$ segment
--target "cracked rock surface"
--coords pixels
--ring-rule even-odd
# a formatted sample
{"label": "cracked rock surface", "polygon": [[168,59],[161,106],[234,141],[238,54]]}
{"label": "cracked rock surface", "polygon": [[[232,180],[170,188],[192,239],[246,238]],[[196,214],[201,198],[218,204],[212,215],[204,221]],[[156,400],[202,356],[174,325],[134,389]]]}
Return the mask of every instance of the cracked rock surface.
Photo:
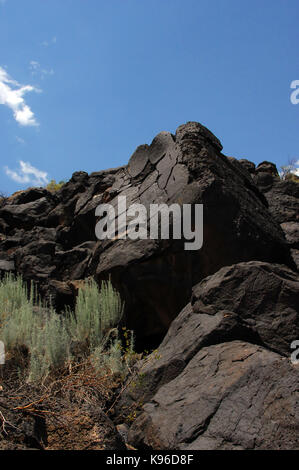
{"label": "cracked rock surface", "polygon": [[290,364],[288,359],[258,346],[240,341],[235,341],[205,347],[196,354],[181,373],[173,380],[160,388],[151,401],[144,405],[144,410],[132,426],[129,435],[129,441],[140,448],[195,450],[206,449],[291,449],[298,448],[299,413],[298,372]]}
{"label": "cracked rock surface", "polygon": [[[137,419],[131,425],[126,437],[130,445],[139,449],[299,449],[299,366],[291,361],[291,343],[299,339],[299,181],[281,180],[274,164],[265,160],[257,166],[251,161],[225,156],[220,141],[207,129],[197,122],[188,122],[177,129],[176,133],[162,132],[155,137],[150,145],[139,145],[125,166],[93,173],[77,172],[59,191],[52,193],[43,188],[34,188],[16,193],[0,202],[0,274],[7,272],[21,273],[26,280],[35,280],[45,300],[50,300],[58,310],[73,305],[81,280],[91,275],[99,282],[110,277],[125,302],[124,324],[135,331],[137,351],[158,349],[137,366],[137,381],[126,388],[114,411],[122,423],[131,410],[136,410]],[[203,204],[203,246],[200,250],[188,251],[184,249],[185,240],[133,240],[122,237],[127,231],[130,218],[119,226],[119,231],[113,239],[98,241],[95,232],[97,205],[109,203],[117,210],[119,196],[126,196],[127,204],[140,203],[146,207],[149,224],[151,204]],[[117,213],[117,224],[122,215]]]}
{"label": "cracked rock surface", "polygon": [[[192,287],[207,276],[215,273],[223,267],[244,261],[256,260],[287,265],[293,269],[297,261],[296,226],[281,223],[295,223],[298,195],[290,182],[279,183],[275,165],[264,162],[257,169],[253,163],[224,156],[220,141],[207,129],[197,122],[190,122],[179,127],[175,134],[160,132],[150,144],[138,147],[125,166],[93,173],[77,172],[59,191],[52,193],[43,188],[32,188],[26,191],[21,191],[2,201],[0,208],[0,269],[2,273],[13,270],[22,274],[25,279],[36,281],[44,298],[50,300],[59,311],[66,305],[73,305],[79,281],[92,275],[100,282],[110,276],[114,285],[120,292],[126,304],[125,324],[136,331],[139,350],[159,345],[175,317],[189,301]],[[151,204],[191,204],[202,203],[204,208],[203,245],[201,250],[185,251],[184,240],[135,240],[117,238],[127,232],[127,225],[120,224],[119,232],[113,240],[98,240],[95,235],[96,218],[95,211],[98,205],[108,203],[117,209],[119,196],[126,197],[127,204],[140,203],[146,207],[149,222]],[[121,215],[116,212],[117,225]],[[268,186],[263,185],[265,175]]]}

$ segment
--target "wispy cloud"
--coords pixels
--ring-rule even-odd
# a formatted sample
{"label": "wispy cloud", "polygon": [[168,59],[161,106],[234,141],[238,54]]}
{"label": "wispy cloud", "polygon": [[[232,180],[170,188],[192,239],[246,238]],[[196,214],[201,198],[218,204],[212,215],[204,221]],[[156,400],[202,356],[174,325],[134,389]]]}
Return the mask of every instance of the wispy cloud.
{"label": "wispy cloud", "polygon": [[32,76],[34,76],[38,75],[43,79],[48,75],[54,75],[54,71],[51,67],[51,69],[42,68],[39,62],[38,61],[34,61],[32,60],[29,65],[29,68],[31,72]]}
{"label": "wispy cloud", "polygon": [[22,138],[18,136],[16,136],[16,140],[19,144],[24,145],[26,144],[25,140]]}
{"label": "wispy cloud", "polygon": [[33,86],[29,85],[21,85],[16,81],[10,78],[10,77],[4,68],[0,67],[0,103],[10,108],[13,112],[15,120],[22,126],[37,126],[38,124],[34,114],[31,109],[26,103],[24,99],[24,95],[29,92],[36,91],[36,92],[41,91]]}
{"label": "wispy cloud", "polygon": [[19,162],[19,169],[15,170],[11,170],[6,165],[4,168],[6,175],[10,177],[14,181],[18,183],[25,184],[31,184],[35,186],[43,186],[49,183],[48,177],[48,173],[40,170],[32,166],[29,162],[25,162],[21,160]]}
{"label": "wispy cloud", "polygon": [[52,37],[50,40],[46,41],[44,41],[40,44],[45,47],[49,47],[51,45],[56,44],[57,40],[56,36]]}

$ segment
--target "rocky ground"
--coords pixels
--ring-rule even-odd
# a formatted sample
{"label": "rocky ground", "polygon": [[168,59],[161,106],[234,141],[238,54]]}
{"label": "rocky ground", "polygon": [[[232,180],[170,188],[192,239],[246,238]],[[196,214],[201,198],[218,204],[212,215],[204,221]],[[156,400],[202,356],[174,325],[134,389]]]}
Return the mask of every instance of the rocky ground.
{"label": "rocky ground", "polygon": [[[2,274],[9,271],[21,273],[25,280],[35,280],[44,299],[51,300],[59,311],[66,305],[72,306],[81,280],[92,275],[98,282],[109,277],[125,301],[124,324],[136,332],[137,350],[155,349],[154,353],[138,365],[137,375],[127,385],[109,416],[103,417],[103,402],[92,402],[88,410],[78,412],[78,420],[89,433],[87,449],[108,433],[108,448],[125,446],[110,419],[116,424],[127,422],[130,426],[127,437],[128,444],[136,448],[175,449],[299,449],[299,366],[290,363],[291,343],[299,338],[299,183],[292,180],[281,180],[274,164],[264,161],[256,167],[251,161],[224,156],[220,142],[212,133],[198,123],[191,122],[179,127],[175,135],[165,132],[160,133],[151,144],[139,146],[125,167],[90,174],[78,171],[59,191],[52,193],[40,187],[22,191],[2,200],[0,210],[0,269]],[[126,195],[128,204],[141,203],[148,207],[153,203],[204,204],[204,244],[200,251],[184,251],[184,240],[141,240],[119,239],[100,241],[95,238],[95,208],[102,203],[117,204],[117,197]],[[60,431],[56,424],[48,423],[46,447],[60,440],[65,448],[77,447],[70,431]],[[4,417],[9,393],[4,404],[0,394],[0,409]],[[0,445],[20,445],[5,438]],[[65,440],[56,437],[60,433],[71,436]],[[7,420],[16,423],[6,409]],[[21,400],[19,407],[28,405],[27,400]]]}
{"label": "rocky ground", "polygon": [[75,366],[71,372],[58,373],[49,377],[44,384],[28,384],[19,374],[12,360],[8,360],[0,379],[1,386],[0,393],[0,423],[1,429],[0,450],[24,450],[28,449],[51,450],[127,450],[124,441],[109,418],[107,412],[109,403],[114,401],[114,396],[120,384],[112,376],[98,377],[91,365],[87,363]]}

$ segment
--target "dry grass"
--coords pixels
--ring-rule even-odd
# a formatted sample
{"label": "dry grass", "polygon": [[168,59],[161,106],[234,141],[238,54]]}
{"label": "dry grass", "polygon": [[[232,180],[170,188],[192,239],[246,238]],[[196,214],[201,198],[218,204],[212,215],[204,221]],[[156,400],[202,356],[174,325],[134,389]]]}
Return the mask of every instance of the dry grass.
{"label": "dry grass", "polygon": [[[84,445],[88,447],[88,435],[92,441],[95,425],[90,414],[90,410],[103,410],[107,409],[120,385],[120,379],[108,370],[104,371],[99,376],[89,359],[79,364],[70,364],[68,369],[61,370],[47,377],[43,385],[26,383],[10,363],[2,372],[0,380],[0,448],[17,448],[24,445],[24,436],[26,437],[28,427],[38,428],[40,437],[35,437],[36,442],[31,445],[36,448],[79,448],[81,443],[74,435],[75,421],[78,425],[77,434],[81,423],[81,431],[85,430]],[[63,444],[59,447],[59,436],[61,432],[64,436]]]}

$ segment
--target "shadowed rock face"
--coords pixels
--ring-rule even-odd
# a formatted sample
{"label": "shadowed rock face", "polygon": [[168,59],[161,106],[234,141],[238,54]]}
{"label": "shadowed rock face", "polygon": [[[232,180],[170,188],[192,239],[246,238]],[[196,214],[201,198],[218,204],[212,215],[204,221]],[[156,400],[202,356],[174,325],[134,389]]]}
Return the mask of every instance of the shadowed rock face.
{"label": "shadowed rock face", "polygon": [[[266,199],[253,180],[253,167],[223,156],[221,143],[210,131],[198,123],[190,122],[178,128],[175,135],[165,132],[158,134],[150,145],[143,145],[137,148],[126,166],[89,175],[79,171],[54,195],[43,189],[32,189],[8,198],[0,210],[0,228],[3,233],[0,245],[0,260],[14,262],[16,271],[22,273],[26,278],[38,281],[42,292],[47,297],[51,296],[58,309],[66,303],[73,303],[76,281],[91,275],[100,281],[110,276],[126,302],[126,320],[129,328],[134,328],[141,348],[159,344],[172,321],[189,300],[192,286],[224,266],[255,259],[263,261],[292,264],[290,254],[281,228],[269,213]],[[97,241],[95,237],[95,208],[102,203],[109,203],[116,206],[118,196],[126,196],[128,206],[133,203],[141,203],[148,209],[152,203],[204,204],[204,247],[198,251],[185,251],[183,240],[115,240]],[[261,169],[272,177],[273,168],[264,162]]]}
{"label": "shadowed rock face", "polygon": [[223,268],[194,287],[191,302],[194,313],[213,315],[221,311],[230,311],[235,314],[238,321],[245,327],[254,332],[264,346],[281,354],[288,356],[290,351],[290,345],[294,339],[299,338],[299,316],[298,312],[299,302],[299,275],[283,266],[253,261]]}
{"label": "shadowed rock face", "polygon": [[[137,406],[137,418],[126,435],[130,444],[139,448],[168,449],[299,449],[298,366],[290,362],[291,343],[299,338],[299,228],[298,182],[280,180],[275,165],[265,161],[257,166],[246,159],[239,160],[223,155],[221,143],[209,130],[194,121],[178,127],[175,135],[165,132],[158,134],[150,145],[139,145],[126,166],[94,173],[77,172],[55,195],[39,187],[20,192],[0,202],[0,274],[11,271],[20,273],[27,279],[37,281],[42,294],[59,309],[73,304],[81,280],[93,275],[99,283],[110,276],[126,303],[124,322],[137,334],[137,350],[149,349],[159,345],[158,350],[136,366],[138,382],[129,384],[116,406],[117,420],[122,420]],[[148,210],[151,204],[204,204],[203,247],[196,251],[185,251],[184,240],[134,240],[117,238],[100,242],[95,236],[95,209],[99,204],[108,203],[117,208],[118,196],[126,196],[128,205],[141,202]],[[94,421],[101,424],[101,417],[86,414],[87,431],[94,432]],[[110,448],[118,446],[113,430]],[[53,448],[56,448],[55,434],[58,430],[53,429]],[[119,234],[126,233],[127,226],[122,225]]]}
{"label": "shadowed rock face", "polygon": [[129,434],[129,441],[139,448],[194,450],[239,449],[298,449],[299,441],[298,370],[291,366],[287,359],[258,346],[239,341],[233,341],[204,348],[195,355],[180,375],[170,382],[160,388],[151,401],[143,405],[143,412],[131,427]]}
{"label": "shadowed rock face", "polygon": [[[299,379],[299,368],[290,363],[291,343],[299,338],[299,275],[284,266],[254,261],[223,268],[194,286],[190,302],[173,321],[166,336],[157,350],[138,366],[142,378],[141,384],[129,386],[118,404],[118,414],[126,415],[138,403],[144,403],[141,414],[131,428],[130,443],[138,447],[155,445],[162,449],[175,448],[205,448],[231,448],[240,446],[246,448],[271,448],[272,439],[275,446],[293,446],[296,441],[299,446],[299,421],[298,392],[294,386]],[[245,359],[234,360],[225,355],[221,360],[224,349],[233,357],[243,350],[255,351],[256,364],[249,367],[245,378],[237,376],[233,389],[238,394],[239,379],[250,382],[249,377],[253,367],[257,368],[256,377],[258,381],[248,393],[249,400],[253,400],[258,386],[261,400],[273,386],[272,380],[278,375],[275,369],[284,363],[285,376],[280,383],[283,387],[285,399],[287,395],[283,380],[287,383],[291,374],[293,387],[290,391],[289,404],[293,403],[295,407],[286,409],[277,404],[276,417],[280,431],[271,428],[271,414],[262,417],[264,403],[260,402],[251,414],[252,419],[260,420],[257,426],[269,428],[264,438],[258,438],[253,444],[250,435],[255,435],[257,428],[249,432],[244,425],[235,435],[229,413],[217,418],[217,423],[222,422],[220,427],[227,430],[222,439],[220,431],[207,440],[210,414],[205,415],[204,402],[215,403],[215,411],[226,402],[227,384],[231,387],[230,379],[237,361],[241,370]],[[248,401],[244,402],[240,391],[239,401],[230,411],[237,421],[238,415],[247,412]],[[173,429],[174,434],[171,440],[165,440],[165,435],[157,423],[163,423]],[[215,373],[218,369],[223,395],[218,396],[214,389]],[[282,438],[284,426],[286,435],[294,434],[290,444]],[[181,435],[181,426],[193,431],[190,436]],[[159,400],[165,394],[169,399],[167,406]],[[187,419],[190,401],[194,404],[194,409]],[[203,405],[195,411],[197,400]],[[205,361],[205,355],[210,357],[209,366]],[[181,421],[171,412],[181,414]],[[198,388],[198,395],[194,394],[194,387]],[[202,422],[203,415],[207,426]],[[280,361],[285,356],[285,361]]]}
{"label": "shadowed rock face", "polygon": [[[277,169],[273,163],[267,162],[262,162],[254,171],[251,166],[252,177],[255,182],[261,191],[266,197],[270,212],[274,220],[278,222],[283,230],[290,250],[292,259],[298,271],[299,267],[299,186],[298,182],[289,178],[282,180],[278,177]],[[251,163],[244,160],[239,161],[246,170]]]}

